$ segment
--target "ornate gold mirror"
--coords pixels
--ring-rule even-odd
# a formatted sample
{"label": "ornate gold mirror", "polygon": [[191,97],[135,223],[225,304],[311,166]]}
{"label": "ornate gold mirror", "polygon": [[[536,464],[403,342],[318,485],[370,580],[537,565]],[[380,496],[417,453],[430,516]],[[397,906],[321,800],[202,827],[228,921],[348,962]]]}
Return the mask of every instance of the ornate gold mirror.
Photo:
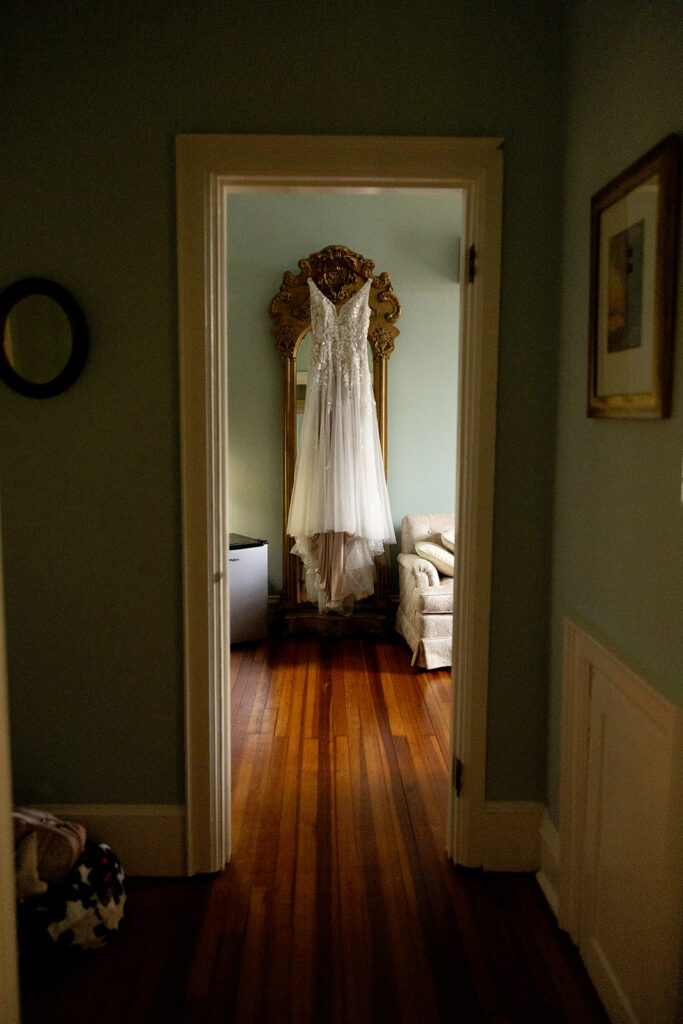
{"label": "ornate gold mirror", "polygon": [[[387,456],[387,364],[399,332],[395,324],[402,312],[387,272],[375,276],[373,261],[342,246],[329,246],[298,261],[299,275],[285,271],[280,289],[269,304],[269,313],[273,322],[271,329],[283,366],[283,600],[285,609],[293,609],[306,599],[299,587],[299,559],[290,553],[293,542],[286,532],[297,453],[297,418],[302,416],[305,393],[307,357],[299,366],[299,352],[303,356],[311,326],[310,297],[308,283],[310,277],[323,294],[338,307],[370,279],[369,305],[371,310],[368,337],[373,367],[373,386],[385,472]],[[376,589],[376,600],[384,599],[386,587],[385,574],[380,568]]]}

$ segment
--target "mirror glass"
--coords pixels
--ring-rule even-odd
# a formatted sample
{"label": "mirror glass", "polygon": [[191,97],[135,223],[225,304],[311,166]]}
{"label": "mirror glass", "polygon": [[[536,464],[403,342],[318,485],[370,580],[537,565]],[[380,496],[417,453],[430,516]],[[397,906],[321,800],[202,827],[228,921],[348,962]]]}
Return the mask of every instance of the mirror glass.
{"label": "mirror glass", "polygon": [[300,443],[307,384],[308,370],[310,361],[312,336],[309,330],[300,341],[296,354],[296,450],[298,455]]}
{"label": "mirror glass", "polygon": [[45,295],[33,294],[22,299],[13,306],[6,320],[3,337],[4,353],[10,365],[24,380],[38,384],[48,383],[64,371],[72,351],[71,325],[62,307],[53,299]]}
{"label": "mirror glass", "polygon": [[8,287],[0,296],[0,378],[14,390],[29,397],[40,398],[50,397],[63,391],[73,383],[83,369],[88,349],[88,330],[83,313],[74,298],[63,288],[54,282],[40,278],[25,278]]}

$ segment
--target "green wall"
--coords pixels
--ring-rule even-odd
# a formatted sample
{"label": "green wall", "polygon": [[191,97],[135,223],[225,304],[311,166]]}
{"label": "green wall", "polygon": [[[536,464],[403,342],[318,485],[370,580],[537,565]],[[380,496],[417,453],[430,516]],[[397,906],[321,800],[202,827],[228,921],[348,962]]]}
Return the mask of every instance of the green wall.
{"label": "green wall", "polygon": [[297,261],[329,244],[341,244],[375,261],[375,273],[388,272],[402,307],[397,342],[388,367],[388,488],[398,544],[402,515],[424,511],[454,511],[457,415],[457,330],[459,313],[458,248],[462,227],[462,194],[441,192],[430,195],[235,194],[228,199],[228,266],[230,497],[230,527],[234,532],[254,534],[269,541],[269,589],[277,594],[282,585],[282,505],[281,494],[282,426],[282,364],[269,331],[268,303],[280,288],[285,269],[298,274]]}
{"label": "green wall", "polygon": [[680,130],[683,120],[683,9],[679,3],[594,3],[584,0],[571,4],[567,24],[567,95],[561,255],[562,279],[552,601],[552,669],[549,728],[549,807],[557,819],[563,619],[569,617],[591,632],[669,699],[683,703],[683,507],[681,503],[681,457],[683,450],[683,356],[681,349],[683,298],[679,285],[671,419],[650,421],[589,419],[585,416],[588,315],[590,197],[666,135]]}
{"label": "green wall", "polygon": [[34,273],[54,279],[75,293],[91,328],[91,355],[78,384],[56,399],[36,403],[0,387],[0,453],[15,789],[18,800],[93,802],[174,802],[183,800],[183,690],[174,169],[174,135],[184,132],[249,132],[491,136],[506,138],[489,730],[489,794],[500,799],[543,798],[556,381],[560,143],[560,4],[513,0],[323,4],[306,0],[296,4],[107,0],[16,0],[3,9],[0,229],[0,287]]}

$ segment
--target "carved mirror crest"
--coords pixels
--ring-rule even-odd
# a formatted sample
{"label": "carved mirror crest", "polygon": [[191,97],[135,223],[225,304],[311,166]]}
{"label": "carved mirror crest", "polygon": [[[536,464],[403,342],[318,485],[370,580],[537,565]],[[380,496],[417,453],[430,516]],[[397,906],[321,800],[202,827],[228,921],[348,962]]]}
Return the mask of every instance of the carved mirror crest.
{"label": "carved mirror crest", "polygon": [[[399,330],[395,325],[401,314],[401,307],[386,272],[375,275],[373,261],[342,246],[329,246],[298,261],[299,275],[285,270],[280,288],[269,304],[269,313],[273,322],[271,332],[283,363],[283,598],[287,606],[292,607],[299,601],[298,574],[298,558],[289,552],[293,542],[285,532],[293,485],[297,448],[297,413],[301,416],[305,374],[297,364],[301,343],[311,329],[310,295],[307,281],[311,278],[323,294],[339,307],[370,279],[368,344],[372,353],[373,368],[372,373],[380,441],[386,474],[387,449],[387,365]],[[386,585],[384,572],[379,569],[375,595],[382,599]]]}

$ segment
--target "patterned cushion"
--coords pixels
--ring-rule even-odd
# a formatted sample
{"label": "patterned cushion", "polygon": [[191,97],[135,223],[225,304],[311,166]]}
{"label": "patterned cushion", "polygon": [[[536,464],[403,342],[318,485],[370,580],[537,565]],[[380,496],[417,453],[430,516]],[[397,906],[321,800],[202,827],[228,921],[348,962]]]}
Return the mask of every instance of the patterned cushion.
{"label": "patterned cushion", "polygon": [[453,529],[441,533],[441,542],[444,547],[451,552],[455,552],[455,530]]}
{"label": "patterned cushion", "polygon": [[415,544],[415,550],[418,555],[431,561],[436,567],[439,572],[450,576],[454,576],[454,554],[450,551],[438,544],[425,541],[420,541]]}

